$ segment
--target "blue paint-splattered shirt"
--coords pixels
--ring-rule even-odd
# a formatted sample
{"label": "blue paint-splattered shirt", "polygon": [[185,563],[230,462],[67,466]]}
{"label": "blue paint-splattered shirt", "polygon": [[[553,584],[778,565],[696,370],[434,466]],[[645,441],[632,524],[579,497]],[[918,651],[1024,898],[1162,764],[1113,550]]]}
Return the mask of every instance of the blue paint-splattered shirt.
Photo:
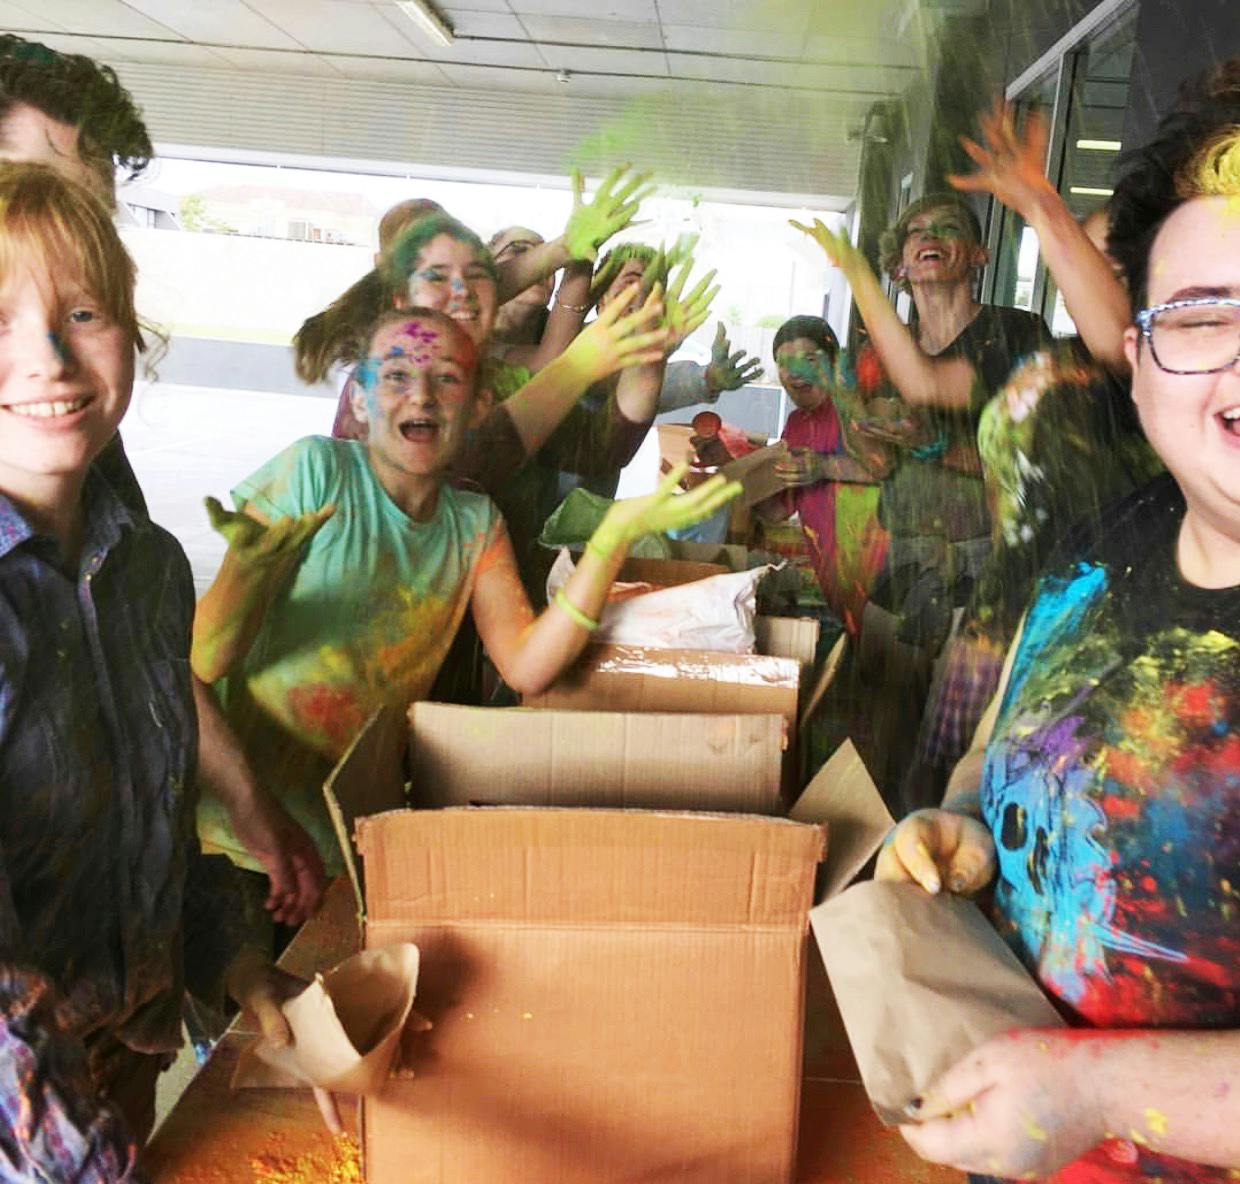
{"label": "blue paint-splattered shirt", "polygon": [[52,539],[40,536],[16,505],[0,495],[0,1180],[92,1181],[131,1179],[133,1148],[120,1122],[94,1096],[85,1044],[106,1035],[139,1052],[169,1052],[180,1045],[180,1008],[185,980],[205,991],[213,988],[238,945],[230,918],[240,915],[227,861],[201,857],[194,832],[193,771],[196,759],[197,725],[188,665],[193,588],[188,562],[178,544],[93,470],[84,489],[84,538],[79,563],[67,570]]}
{"label": "blue paint-splattered shirt", "polygon": [[[1120,503],[1090,529],[1079,532],[1036,588],[987,756],[982,786],[982,809],[994,836],[999,864],[995,903],[1001,929],[1050,995],[1080,1024],[1105,1028],[1240,1028],[1240,588],[1209,590],[1187,584],[1178,573],[1176,545],[1186,506],[1175,482],[1166,475]],[[1174,1161],[1129,1144],[1109,1144],[1056,1180],[1202,1182],[1229,1179],[1227,1170]]]}

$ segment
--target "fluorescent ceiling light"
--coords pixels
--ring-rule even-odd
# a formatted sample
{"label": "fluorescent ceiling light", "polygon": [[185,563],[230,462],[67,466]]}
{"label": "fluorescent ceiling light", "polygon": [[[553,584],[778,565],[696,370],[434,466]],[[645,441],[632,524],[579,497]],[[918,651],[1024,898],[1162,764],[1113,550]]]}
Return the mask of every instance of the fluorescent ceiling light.
{"label": "fluorescent ceiling light", "polygon": [[1086,150],[1116,152],[1121,150],[1122,146],[1121,141],[1089,139],[1078,139],[1076,143],[1076,148]]}
{"label": "fluorescent ceiling light", "polygon": [[1081,186],[1070,186],[1070,193],[1075,195],[1107,197],[1111,196],[1114,192],[1112,188],[1108,188]]}
{"label": "fluorescent ceiling light", "polygon": [[445,47],[452,47],[454,40],[454,32],[451,26],[427,0],[396,0],[397,7],[424,33],[437,43]]}

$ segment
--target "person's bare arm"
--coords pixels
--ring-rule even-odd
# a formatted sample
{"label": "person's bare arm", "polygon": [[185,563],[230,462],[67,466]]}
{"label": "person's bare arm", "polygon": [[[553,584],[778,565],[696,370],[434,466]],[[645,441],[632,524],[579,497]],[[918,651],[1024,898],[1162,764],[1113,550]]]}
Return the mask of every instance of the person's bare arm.
{"label": "person's bare arm", "polygon": [[988,193],[1021,216],[1037,235],[1040,251],[1081,337],[1094,358],[1120,377],[1130,372],[1123,350],[1123,334],[1130,321],[1128,296],[1112,265],[1091,241],[1045,174],[1048,127],[1037,111],[1030,111],[1022,134],[1016,130],[1012,108],[1001,100],[979,120],[986,147],[962,136],[962,146],[979,167],[975,174],[948,176],[949,183],[963,191]]}
{"label": "person's bare arm", "polygon": [[198,604],[194,617],[191,663],[195,675],[205,683],[213,683],[237,667],[250,649],[270,600],[289,579],[305,545],[336,510],[331,504],[318,511],[269,523],[258,510],[248,506],[243,514],[226,511],[215,498],[205,499],[212,526],[230,543],[214,582]]}
{"label": "person's bare arm", "polygon": [[212,794],[223,804],[236,837],[265,870],[271,882],[266,907],[277,922],[299,925],[316,912],[326,880],[326,873],[314,841],[273,796],[259,786],[248,761],[218,705],[213,691],[195,675],[192,680],[199,727],[197,775],[200,789]]}
{"label": "person's bare arm", "polygon": [[962,1170],[1007,1178],[1043,1179],[1110,1138],[1124,1139],[1191,1162],[1240,1169],[1240,1031],[1098,1030],[1035,1029],[1011,1032],[986,1042],[947,1071],[919,1100],[913,1121],[899,1129],[921,1157]]}
{"label": "person's bare arm", "polygon": [[834,233],[817,219],[811,228],[792,220],[791,225],[814,238],[844,274],[851,288],[856,305],[888,377],[909,404],[961,411],[969,406],[977,375],[974,366],[964,358],[939,359],[929,356],[921,349],[888,300],[869,264],[843,233]]}
{"label": "person's bare arm", "polygon": [[548,314],[543,333],[538,344],[511,346],[502,354],[509,363],[527,367],[534,375],[562,355],[580,333],[590,305],[590,285],[593,273],[591,265],[587,263],[571,263],[565,269]]}
{"label": "person's bare arm", "polygon": [[505,550],[477,579],[470,607],[481,639],[504,681],[521,694],[535,694],[547,688],[582,650],[601,614],[609,590],[633,540],[647,534],[687,526],[708,516],[740,493],[740,485],[717,476],[688,494],[675,492],[688,467],[682,465],[669,474],[653,495],[615,502],[589,542],[570,580],[536,619],[523,589],[506,536],[499,545]]}
{"label": "person's bare arm", "polygon": [[588,203],[584,198],[584,181],[577,169],[572,172],[573,208],[564,231],[558,238],[534,247],[500,264],[497,269],[497,287],[499,303],[504,303],[574,261],[594,262],[603,243],[630,225],[637,215],[641,202],[654,192],[649,173],[635,174],[625,165],[611,170]]}

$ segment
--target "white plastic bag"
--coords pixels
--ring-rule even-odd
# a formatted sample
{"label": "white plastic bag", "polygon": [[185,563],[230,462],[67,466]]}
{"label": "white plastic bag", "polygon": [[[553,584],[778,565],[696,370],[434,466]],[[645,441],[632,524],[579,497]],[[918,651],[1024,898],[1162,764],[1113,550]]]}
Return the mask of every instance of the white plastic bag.
{"label": "white plastic bag", "polygon": [[[757,584],[772,567],[767,566],[736,573],[729,573],[655,591],[607,605],[592,640],[600,643],[670,649],[692,649],[742,654],[755,652],[754,624]],[[567,548],[561,550],[547,580],[548,603],[571,576],[575,567]]]}

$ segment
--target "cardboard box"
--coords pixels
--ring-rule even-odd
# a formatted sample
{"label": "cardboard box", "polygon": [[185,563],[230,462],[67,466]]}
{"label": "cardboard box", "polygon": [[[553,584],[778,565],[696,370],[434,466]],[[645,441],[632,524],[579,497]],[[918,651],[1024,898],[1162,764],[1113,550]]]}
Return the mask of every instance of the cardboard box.
{"label": "cardboard box", "polygon": [[754,622],[755,644],[758,654],[793,659],[804,669],[813,665],[815,661],[821,626],[819,622],[812,618],[767,616],[758,614]]}
{"label": "cardboard box", "polygon": [[661,587],[675,587],[719,575],[729,574],[730,568],[721,564],[684,559],[662,559],[629,557],[623,564],[617,577],[617,583],[648,583]]}
{"label": "cardboard box", "polygon": [[733,572],[745,571],[748,565],[748,549],[740,545],[721,543],[705,543],[669,538],[667,541],[673,558],[720,565]]}
{"label": "cardboard box", "polygon": [[786,485],[775,473],[775,466],[789,455],[788,447],[782,440],[772,445],[759,449],[724,466],[719,470],[727,479],[739,481],[742,486],[742,493],[735,504],[739,508],[746,508],[784,491]]}
{"label": "cardboard box", "polygon": [[[328,804],[347,835],[361,812],[376,806],[389,812],[357,820],[355,829],[365,875],[365,949],[409,940],[422,951],[417,1008],[434,1026],[408,1042],[413,1077],[393,1076],[380,1096],[362,1101],[362,1150],[369,1184],[509,1184],[514,1181],[788,1184],[794,1173],[800,1091],[807,921],[816,867],[824,852],[824,828],[768,817],[520,807],[392,810],[405,800],[403,753],[411,755],[410,802],[451,797],[436,781],[447,764],[459,763],[454,792],[485,799],[495,794],[495,764],[478,758],[486,737],[436,726],[436,715],[469,710],[418,704],[405,722],[397,712],[380,713],[360,735],[327,784]],[[503,736],[494,737],[509,772],[539,787],[555,780],[560,751],[522,747],[519,762]],[[627,764],[596,752],[594,778],[600,792],[624,796]],[[355,885],[362,886],[351,845],[344,844]],[[534,713],[489,711],[526,721]]]}
{"label": "cardboard box", "polygon": [[713,715],[778,714],[786,721],[790,739],[796,726],[800,676],[800,665],[791,658],[640,647],[589,645],[580,659],[545,692],[524,698],[526,706],[567,711],[682,712]]}

